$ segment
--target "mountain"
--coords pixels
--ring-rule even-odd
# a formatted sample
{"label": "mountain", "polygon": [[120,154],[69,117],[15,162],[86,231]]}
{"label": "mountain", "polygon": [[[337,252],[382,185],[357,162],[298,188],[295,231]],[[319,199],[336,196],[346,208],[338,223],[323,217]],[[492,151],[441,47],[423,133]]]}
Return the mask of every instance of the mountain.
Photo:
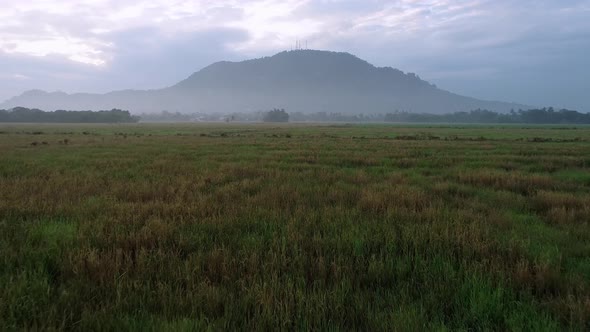
{"label": "mountain", "polygon": [[388,67],[376,67],[348,53],[309,50],[284,51],[273,56],[239,62],[218,62],[206,67],[173,86],[156,90],[126,90],[100,94],[68,94],[61,92],[50,93],[38,90],[28,91],[1,104],[0,108],[31,107],[49,110],[61,109],[76,110],[121,108],[135,112],[158,112],[164,110],[172,111],[214,113],[243,112],[283,108],[291,112],[303,112],[382,113],[398,111],[437,113],[446,113],[471,110],[479,108],[503,112],[528,106],[510,103],[480,100],[462,96],[440,89],[412,74]]}

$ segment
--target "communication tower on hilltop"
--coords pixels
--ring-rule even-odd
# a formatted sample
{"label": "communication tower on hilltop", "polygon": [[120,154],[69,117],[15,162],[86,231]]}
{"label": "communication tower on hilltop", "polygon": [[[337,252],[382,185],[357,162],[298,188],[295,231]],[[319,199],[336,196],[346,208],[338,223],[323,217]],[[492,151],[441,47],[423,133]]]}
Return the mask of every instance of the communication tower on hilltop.
{"label": "communication tower on hilltop", "polygon": [[295,48],[291,48],[291,50],[308,50],[308,43],[306,39],[304,43],[302,43],[304,42],[296,38],[295,44]]}

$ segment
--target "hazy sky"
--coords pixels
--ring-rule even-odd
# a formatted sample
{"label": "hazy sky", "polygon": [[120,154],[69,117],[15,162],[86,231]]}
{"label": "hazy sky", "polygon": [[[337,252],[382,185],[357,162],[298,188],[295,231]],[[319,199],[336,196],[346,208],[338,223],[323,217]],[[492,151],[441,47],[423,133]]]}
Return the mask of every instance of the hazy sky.
{"label": "hazy sky", "polygon": [[307,40],[309,48],[350,52],[378,66],[391,66],[407,72],[413,72],[447,90],[475,97],[545,106],[567,107],[590,112],[590,0],[474,0],[470,1],[430,0],[356,0],[203,0],[0,0],[0,101],[32,88],[73,92],[104,92],[117,89],[159,88],[173,84],[210,63],[221,60],[240,60],[269,55],[292,47],[296,39]]}

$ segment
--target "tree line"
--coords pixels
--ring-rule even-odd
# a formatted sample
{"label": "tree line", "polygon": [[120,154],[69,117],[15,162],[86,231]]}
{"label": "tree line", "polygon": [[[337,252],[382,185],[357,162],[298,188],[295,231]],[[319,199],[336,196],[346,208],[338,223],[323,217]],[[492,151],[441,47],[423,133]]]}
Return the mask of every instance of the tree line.
{"label": "tree line", "polygon": [[47,112],[37,109],[30,109],[22,107],[18,107],[10,110],[0,110],[0,122],[59,123],[134,123],[140,121],[158,121],[181,122],[205,121],[248,122],[286,122],[290,121],[301,122],[389,122],[412,123],[470,123],[531,124],[590,124],[590,114],[566,109],[557,110],[551,107],[536,109],[512,111],[508,113],[500,113],[492,111],[479,109],[466,112],[459,112],[443,114],[414,113],[397,111],[385,114],[344,114],[337,112],[327,112],[305,113],[300,112],[288,113],[283,109],[274,109],[266,112],[262,111],[250,113],[233,113],[229,115],[213,114],[191,114],[164,112],[160,114],[142,114],[141,117],[132,115],[127,111],[116,109],[100,111],[71,111],[59,110],[52,112]]}
{"label": "tree line", "polygon": [[386,122],[451,123],[496,123],[535,124],[590,124],[590,114],[565,109],[557,110],[550,107],[548,108],[512,111],[508,113],[499,113],[487,110],[483,110],[479,109],[468,112],[458,112],[447,114],[421,114],[405,112],[386,113],[383,119]]}
{"label": "tree line", "polygon": [[21,107],[17,107],[10,110],[0,110],[0,122],[15,122],[38,123],[136,123],[141,119],[137,116],[130,115],[130,112],[118,109],[95,111],[73,111],[59,110],[52,112],[47,112],[37,109],[32,109]]}

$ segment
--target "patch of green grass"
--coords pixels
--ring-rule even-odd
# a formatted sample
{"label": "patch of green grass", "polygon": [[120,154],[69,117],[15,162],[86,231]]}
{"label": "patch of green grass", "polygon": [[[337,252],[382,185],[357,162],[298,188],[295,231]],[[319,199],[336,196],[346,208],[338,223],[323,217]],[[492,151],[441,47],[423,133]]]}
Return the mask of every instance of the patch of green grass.
{"label": "patch of green grass", "polygon": [[554,176],[559,179],[575,183],[577,185],[583,185],[590,186],[590,174],[587,170],[581,169],[565,169],[567,170],[562,170],[555,173]]}

